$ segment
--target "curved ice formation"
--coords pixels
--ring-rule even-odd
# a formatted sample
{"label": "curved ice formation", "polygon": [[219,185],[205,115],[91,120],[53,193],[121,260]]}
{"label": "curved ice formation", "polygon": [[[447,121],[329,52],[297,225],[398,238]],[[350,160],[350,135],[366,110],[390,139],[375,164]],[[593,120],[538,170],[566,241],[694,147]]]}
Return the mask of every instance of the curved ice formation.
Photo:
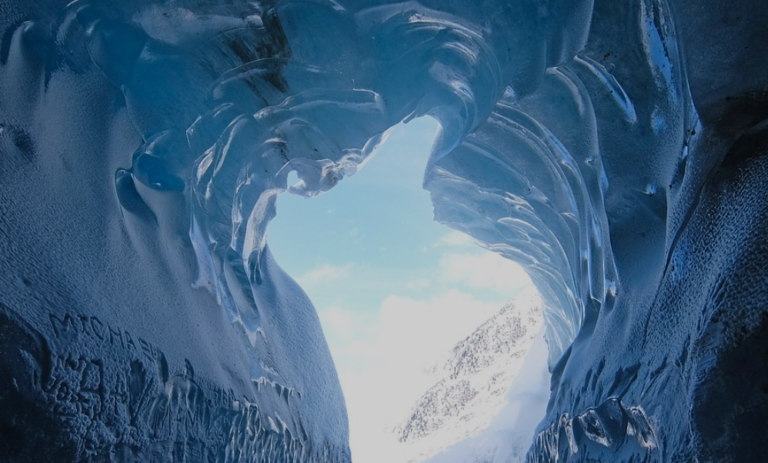
{"label": "curved ice formation", "polygon": [[[768,4],[743,0],[721,3],[676,0],[438,1],[406,2],[326,0],[211,1],[1,0],[0,5],[0,207],[1,304],[0,457],[17,460],[349,461],[344,401],[311,302],[270,256],[266,238],[277,195],[286,191],[307,196],[323,193],[363,166],[394,123],[428,114],[443,126],[424,176],[438,220],[473,236],[486,247],[525,265],[544,297],[553,391],[548,414],[529,454],[529,461],[748,461],[764,454],[765,441],[754,428],[768,414],[760,356],[766,348],[766,171],[765,143]],[[301,180],[287,186],[292,170]]]}

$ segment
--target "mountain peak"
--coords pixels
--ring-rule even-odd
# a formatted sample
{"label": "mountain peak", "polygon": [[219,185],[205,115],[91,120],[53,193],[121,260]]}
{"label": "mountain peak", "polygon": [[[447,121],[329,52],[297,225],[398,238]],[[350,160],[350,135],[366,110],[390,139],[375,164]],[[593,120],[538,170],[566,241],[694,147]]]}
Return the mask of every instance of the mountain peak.
{"label": "mountain peak", "polygon": [[478,433],[488,427],[496,414],[506,404],[506,394],[517,376],[525,358],[542,324],[542,303],[536,292],[525,292],[514,301],[504,305],[498,312],[429,367],[426,371],[435,377],[435,382],[416,402],[405,420],[395,427],[393,431],[401,443],[413,449],[411,462],[422,461],[460,441]]}

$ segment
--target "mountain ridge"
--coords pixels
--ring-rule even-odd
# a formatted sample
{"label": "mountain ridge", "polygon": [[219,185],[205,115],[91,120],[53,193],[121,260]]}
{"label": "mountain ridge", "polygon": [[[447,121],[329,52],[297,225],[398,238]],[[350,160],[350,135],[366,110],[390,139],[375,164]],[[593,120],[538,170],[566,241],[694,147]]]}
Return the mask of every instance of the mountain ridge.
{"label": "mountain ridge", "polygon": [[496,415],[506,403],[506,395],[516,378],[542,324],[542,308],[541,299],[535,291],[527,291],[503,306],[498,312],[426,369],[427,373],[434,375],[436,381],[416,402],[405,419],[392,429],[400,443],[411,448],[409,463],[421,462],[463,440],[481,432],[489,426]]}

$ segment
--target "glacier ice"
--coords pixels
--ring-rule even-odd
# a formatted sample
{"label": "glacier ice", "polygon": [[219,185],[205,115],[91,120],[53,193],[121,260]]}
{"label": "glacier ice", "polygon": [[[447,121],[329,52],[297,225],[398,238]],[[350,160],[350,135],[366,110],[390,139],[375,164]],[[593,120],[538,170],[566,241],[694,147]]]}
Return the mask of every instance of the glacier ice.
{"label": "glacier ice", "polygon": [[[437,1],[331,0],[210,1],[196,0],[0,0],[0,352],[0,458],[8,461],[348,461],[346,412],[334,369],[311,302],[271,256],[266,237],[278,194],[319,195],[362,167],[393,124],[428,114],[442,126],[425,173],[437,220],[476,238],[484,246],[525,265],[544,298],[553,394],[528,456],[529,461],[759,461],[766,449],[768,319],[766,107],[768,3],[756,1],[610,0]],[[291,171],[300,181],[288,186]]]}

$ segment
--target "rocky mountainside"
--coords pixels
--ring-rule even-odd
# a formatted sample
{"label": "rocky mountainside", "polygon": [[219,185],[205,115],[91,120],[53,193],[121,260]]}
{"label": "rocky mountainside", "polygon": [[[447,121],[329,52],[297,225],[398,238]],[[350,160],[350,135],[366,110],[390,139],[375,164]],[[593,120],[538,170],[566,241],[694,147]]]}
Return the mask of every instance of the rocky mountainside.
{"label": "rocky mountainside", "polygon": [[435,384],[421,396],[406,419],[395,427],[394,431],[402,444],[412,449],[410,462],[420,462],[460,441],[478,433],[488,427],[496,414],[505,405],[507,392],[517,376],[525,358],[542,324],[541,300],[534,290],[526,293],[507,305],[466,338],[455,345],[453,349],[429,368],[429,373],[435,376]]}

